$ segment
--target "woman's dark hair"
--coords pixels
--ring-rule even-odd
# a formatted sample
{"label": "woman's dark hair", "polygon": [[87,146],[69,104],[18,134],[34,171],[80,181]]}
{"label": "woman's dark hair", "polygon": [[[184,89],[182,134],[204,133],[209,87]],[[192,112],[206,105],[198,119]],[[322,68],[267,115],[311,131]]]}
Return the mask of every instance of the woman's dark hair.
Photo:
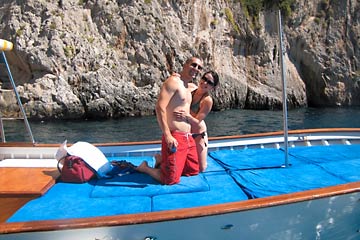
{"label": "woman's dark hair", "polygon": [[217,73],[214,71],[210,70],[206,72],[203,74],[203,78],[206,74],[210,74],[209,73],[212,75],[214,82],[214,87],[215,87],[219,85],[219,77]]}

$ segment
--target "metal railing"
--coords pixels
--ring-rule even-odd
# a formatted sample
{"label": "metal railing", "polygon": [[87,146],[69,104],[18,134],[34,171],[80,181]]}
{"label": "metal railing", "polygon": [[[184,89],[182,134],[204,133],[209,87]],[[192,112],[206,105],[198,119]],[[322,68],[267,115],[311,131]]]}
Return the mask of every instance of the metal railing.
{"label": "metal railing", "polygon": [[[1,39],[0,40],[0,64],[4,64],[6,68],[7,74],[16,97],[16,99],[23,117],[22,118],[24,121],[24,123],[30,138],[30,140],[34,145],[35,141],[26,114],[23,106],[18,92],[16,88],[15,82],[12,76],[9,65],[6,58],[4,51],[10,51],[13,49],[13,45],[11,42]],[[4,127],[2,114],[0,112],[0,126],[1,136],[2,142],[6,142]]]}

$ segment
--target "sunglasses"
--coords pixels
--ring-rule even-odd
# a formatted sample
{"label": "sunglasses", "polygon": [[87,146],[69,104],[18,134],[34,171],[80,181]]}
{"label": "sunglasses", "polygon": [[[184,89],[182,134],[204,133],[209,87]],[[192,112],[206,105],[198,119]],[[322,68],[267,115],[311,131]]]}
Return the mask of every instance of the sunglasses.
{"label": "sunglasses", "polygon": [[201,78],[203,80],[209,85],[213,87],[215,86],[215,83],[204,76]]}
{"label": "sunglasses", "polygon": [[203,67],[200,65],[196,63],[191,63],[190,66],[193,66],[191,67],[196,68],[201,71],[202,69],[203,71]]}

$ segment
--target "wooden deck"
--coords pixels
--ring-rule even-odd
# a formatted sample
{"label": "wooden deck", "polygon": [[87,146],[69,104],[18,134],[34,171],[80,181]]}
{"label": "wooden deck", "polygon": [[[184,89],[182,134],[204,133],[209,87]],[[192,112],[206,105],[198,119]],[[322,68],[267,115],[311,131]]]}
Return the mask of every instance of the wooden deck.
{"label": "wooden deck", "polygon": [[27,202],[44,194],[54,185],[56,180],[59,176],[58,170],[53,168],[9,168],[5,167],[0,169],[0,222],[4,222],[16,211],[23,205]]}

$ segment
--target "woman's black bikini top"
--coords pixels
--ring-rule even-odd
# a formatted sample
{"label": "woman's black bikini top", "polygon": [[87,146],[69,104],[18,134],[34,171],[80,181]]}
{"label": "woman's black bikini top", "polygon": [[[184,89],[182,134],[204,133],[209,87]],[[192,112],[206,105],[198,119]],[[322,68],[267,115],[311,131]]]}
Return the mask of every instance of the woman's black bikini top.
{"label": "woman's black bikini top", "polygon": [[[197,114],[199,112],[200,108],[200,104],[203,98],[204,98],[206,94],[202,95],[202,96],[199,101],[195,103],[193,101],[191,104],[190,108],[191,112],[194,112],[192,113]],[[197,89],[191,92],[192,96],[193,97]]]}

